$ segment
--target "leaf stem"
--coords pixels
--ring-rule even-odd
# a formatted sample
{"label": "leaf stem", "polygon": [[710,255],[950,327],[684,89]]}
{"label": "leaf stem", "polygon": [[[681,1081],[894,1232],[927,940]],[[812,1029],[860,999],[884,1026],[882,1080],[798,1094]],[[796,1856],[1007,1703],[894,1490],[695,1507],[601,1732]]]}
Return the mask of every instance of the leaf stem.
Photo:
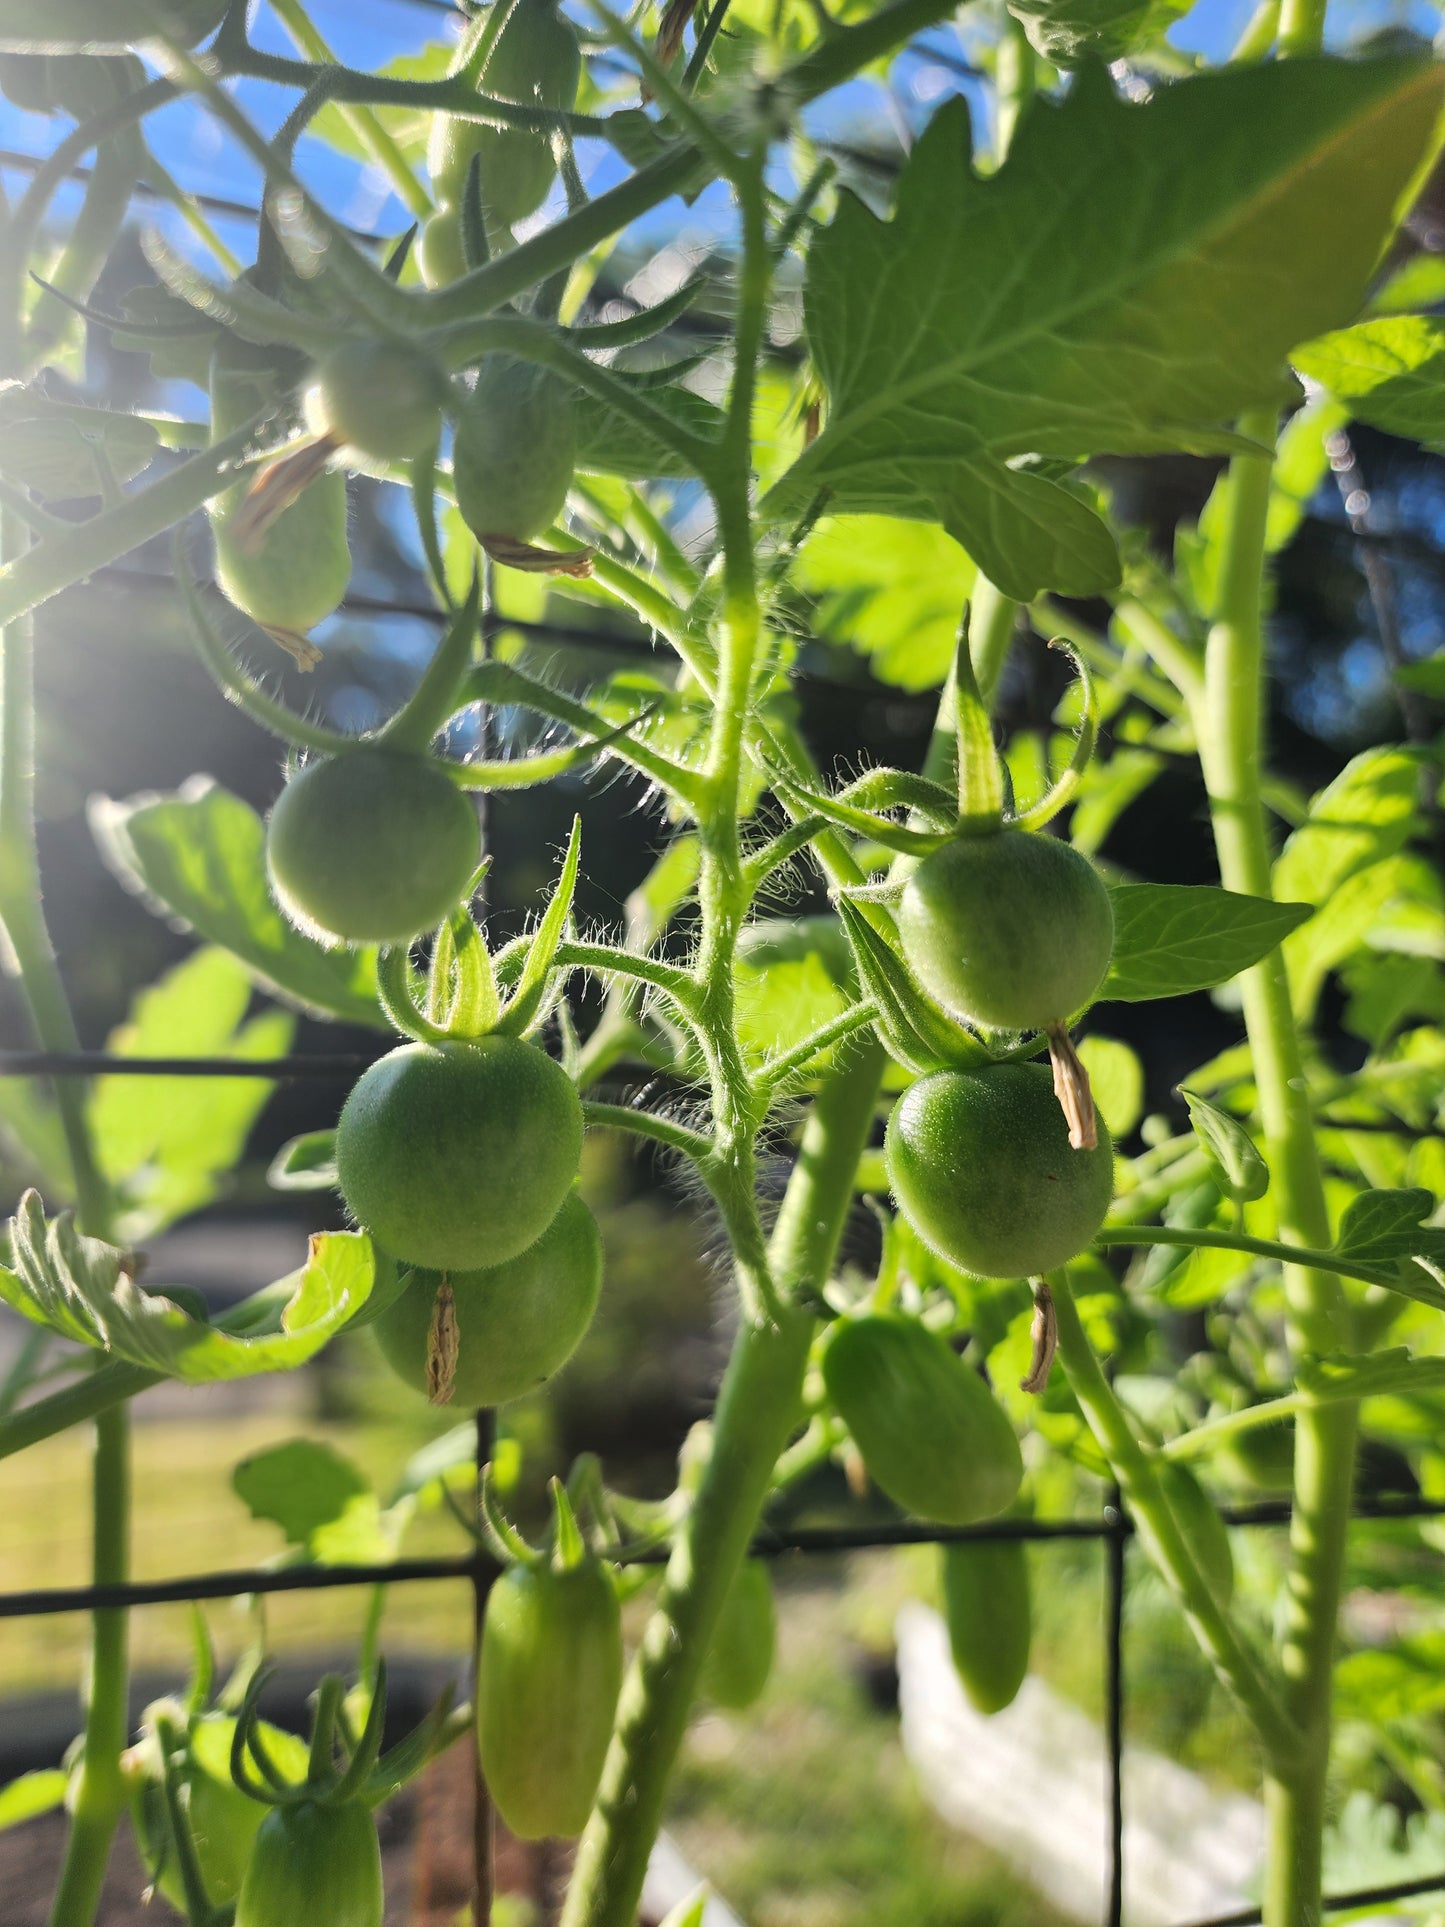
{"label": "leaf stem", "polygon": [[1233,1250],[1275,1260],[1285,1266],[1308,1270],[1327,1278],[1349,1277],[1378,1286],[1385,1283],[1378,1266],[1356,1264],[1334,1252],[1210,1229],[1110,1223],[1096,1235],[1095,1243],[1104,1246],[1132,1246],[1155,1245]]}
{"label": "leaf stem", "polygon": [[1213,1594],[1195,1558],[1187,1535],[1179,1526],[1158,1483],[1151,1461],[1107,1380],[1080,1321],[1066,1270],[1049,1275],[1058,1325],[1059,1356],[1079,1405],[1137,1520],[1142,1542],[1177,1598],[1205,1655],[1249,1716],[1272,1760],[1281,1763],[1297,1760],[1302,1738],[1256,1656],[1244,1645],[1234,1625]]}

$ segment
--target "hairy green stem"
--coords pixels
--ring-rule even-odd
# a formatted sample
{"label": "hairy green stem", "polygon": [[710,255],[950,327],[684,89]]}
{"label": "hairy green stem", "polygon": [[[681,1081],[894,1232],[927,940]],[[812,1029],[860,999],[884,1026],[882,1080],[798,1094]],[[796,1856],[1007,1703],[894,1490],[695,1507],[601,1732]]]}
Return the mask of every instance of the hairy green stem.
{"label": "hairy green stem", "polygon": [[[43,914],[35,833],[34,658],[32,624],[27,615],[0,630],[0,914],[37,1041],[43,1051],[74,1051],[79,1042]],[[52,1927],[88,1927],[96,1913],[110,1845],[125,1800],[119,1760],[126,1741],[128,1671],[126,1614],[112,1610],[93,1614],[90,1677],[83,1758],[74,1793],[65,1856],[51,1915]],[[129,1507],[128,1410],[116,1403],[97,1414],[93,1464],[93,1581],[98,1585],[121,1583],[128,1575]],[[110,1192],[94,1155],[86,1112],[85,1086],[75,1079],[59,1079],[55,1097],[68,1150],[81,1229],[103,1239],[110,1231]],[[28,538],[8,514],[0,514],[0,557],[21,551]]]}
{"label": "hairy green stem", "polygon": [[[1287,1707],[1305,1742],[1292,1769],[1272,1771],[1266,1785],[1270,1837],[1264,1909],[1265,1927],[1316,1927],[1322,1917],[1322,1837],[1330,1745],[1334,1650],[1353,1484],[1357,1406],[1342,1402],[1306,1408],[1297,1416],[1290,1572],[1279,1641]],[[1203,687],[1192,703],[1223,885],[1235,892],[1271,896],[1271,854],[1261,788],[1264,651],[1262,600],[1271,463],[1269,456],[1238,455],[1230,470],[1216,619],[1207,642]],[[1283,958],[1278,949],[1240,979],[1280,1239],[1319,1250],[1332,1240],[1299,1037]],[[1338,1276],[1289,1263],[1284,1268],[1289,1343],[1296,1359],[1353,1347],[1353,1320]],[[1277,427],[1272,411],[1242,421],[1242,432],[1270,446]],[[1323,9],[1289,8],[1285,25],[1298,52],[1302,14]]]}
{"label": "hairy green stem", "polygon": [[162,1381],[164,1375],[125,1362],[113,1361],[90,1371],[71,1384],[0,1418],[0,1460],[99,1416]]}
{"label": "hairy green stem", "polygon": [[[1095,1243],[1106,1246],[1128,1246],[1147,1245],[1225,1249],[1275,1260],[1286,1266],[1315,1273],[1327,1279],[1348,1276],[1368,1284],[1380,1284],[1379,1267],[1355,1263],[1332,1252],[1235,1233],[1206,1229],[1111,1223],[1096,1235]],[[1171,1180],[1173,1190],[1178,1190],[1177,1180]]]}
{"label": "hairy green stem", "polygon": [[[711,1455],[698,1492],[676,1540],[659,1597],[626,1683],[599,1800],[583,1837],[561,1927],[632,1927],[670,1773],[684,1732],[702,1661],[726,1592],[745,1554],[782,1450],[801,1414],[801,1388],[815,1320],[795,1304],[779,1322],[746,1323],[739,1333],[716,1409]],[[822,1285],[831,1267],[852,1193],[853,1174],[870,1130],[883,1062],[882,1050],[871,1042],[857,1049],[819,1094],[803,1136],[801,1152],[770,1244],[773,1274],[791,1300]]]}

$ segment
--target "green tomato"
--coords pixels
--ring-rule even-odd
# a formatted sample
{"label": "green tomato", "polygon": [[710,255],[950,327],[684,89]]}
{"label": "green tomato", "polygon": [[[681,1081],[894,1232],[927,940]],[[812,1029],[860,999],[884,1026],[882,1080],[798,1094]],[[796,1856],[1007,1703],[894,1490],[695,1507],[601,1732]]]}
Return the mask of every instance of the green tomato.
{"label": "green tomato", "polygon": [[1091,1003],[1107,972],[1115,934],[1109,893],[1088,860],[1063,841],[1013,828],[990,834],[956,837],[923,860],[907,880],[897,918],[904,958],[924,988],[955,1014],[995,1029],[1031,1030],[1062,1021]]}
{"label": "green tomato", "polygon": [[277,900],[297,927],[325,944],[399,944],[439,925],[463,900],[480,859],[480,832],[474,803],[430,756],[367,745],[307,765],[285,788],[271,812],[266,841],[268,875]]}
{"label": "green tomato", "polygon": [[743,1563],[727,1592],[703,1666],[700,1690],[714,1705],[731,1710],[745,1710],[759,1700],[771,1672],[776,1646],[776,1614],[770,1575],[765,1561],[750,1558]]}
{"label": "green tomato", "polygon": [[935,1252],[959,1268],[983,1277],[1026,1277],[1041,1274],[1070,1260],[1087,1247],[1103,1222],[1113,1191],[1113,1146],[1102,1118],[1095,1150],[1073,1150],[1048,1069],[1030,1063],[993,1063],[973,1070],[937,1072],[913,1084],[895,1107],[887,1128],[885,1156],[892,1191],[909,1225]]}
{"label": "green tomato", "polygon": [[336,1149],[340,1190],[354,1218],[403,1263],[438,1271],[468,1271],[505,1263],[536,1243],[558,1214],[577,1174],[583,1133],[582,1103],[562,1067],[534,1045],[502,1035],[465,1042],[401,1046],[370,1067],[352,1089],[339,1120]]}
{"label": "green tomato", "polygon": [[1154,1472],[1176,1521],[1205,1580],[1218,1603],[1227,1607],[1232,1597],[1234,1585],[1234,1563],[1229,1532],[1217,1508],[1186,1465],[1164,1458],[1155,1458]]}
{"label": "green tomato", "polygon": [[463,245],[460,209],[443,205],[423,223],[417,242],[417,261],[422,280],[429,289],[450,285],[469,270]]}
{"label": "green tomato", "polygon": [[[601,1288],[603,1248],[594,1218],[579,1198],[572,1194],[535,1244],[505,1263],[485,1269],[448,1272],[460,1343],[450,1402],[465,1408],[496,1407],[534,1391],[568,1361],[592,1321]],[[429,1272],[413,1273],[403,1295],[375,1321],[376,1337],[383,1355],[400,1378],[424,1395],[428,1392],[428,1342],[440,1278]]]}
{"label": "green tomato", "polygon": [[[221,493],[211,504],[217,582],[229,600],[260,626],[303,635],[337,610],[350,580],[346,479],[341,472],[327,471],[309,483],[253,545],[242,546],[232,529],[247,494],[247,482]],[[264,351],[226,339],[212,357],[210,390],[212,440],[219,440],[246,424],[277,392],[276,377]]]}
{"label": "green tomato", "polygon": [[619,1604],[611,1578],[599,1562],[589,1558],[563,1572],[550,1565],[512,1566],[492,1587],[486,1607],[477,1668],[477,1730],[481,1766],[500,1815],[518,1838],[571,1837],[583,1831],[596,1795],[616,1713],[624,1663]]}
{"label": "green tomato", "polygon": [[308,423],[316,434],[326,434],[378,463],[407,461],[425,453],[438,440],[440,412],[447,395],[446,377],[427,354],[403,341],[353,340],[342,343],[321,362],[305,399]]}
{"label": "green tomato", "polygon": [[358,1800],[329,1805],[306,1800],[272,1808],[263,1819],[255,1840],[236,1909],[234,1927],[308,1927],[382,1927],[384,1912],[383,1879],[379,1843],[370,1810]]}
{"label": "green tomato", "polygon": [[[510,227],[534,212],[543,204],[556,174],[556,162],[549,132],[496,128],[442,114],[436,118],[428,156],[429,171],[440,203],[460,206],[473,156],[479,156],[483,200],[490,214]],[[475,72],[475,45],[487,28],[488,10],[484,10],[462,42],[452,72],[471,79],[488,97],[561,111],[570,110],[575,103],[581,72],[581,53],[576,31],[552,0],[517,0],[480,75]]]}
{"label": "green tomato", "polygon": [[903,1510],[932,1523],[963,1526],[996,1516],[1014,1502],[1022,1479],[1022,1457],[1011,1423],[983,1381],[946,1343],[916,1319],[889,1312],[841,1320],[833,1329],[823,1352],[822,1374],[829,1400],[849,1430],[871,1478]]}
{"label": "green tomato", "polygon": [[454,476],[457,504],[465,522],[479,537],[502,536],[527,541],[546,530],[563,511],[575,468],[577,443],[576,405],[568,388],[550,371],[495,353],[480,362],[475,387],[461,407],[454,444]]}
{"label": "green tomato", "polygon": [[[268,1808],[236,1787],[230,1773],[230,1756],[236,1721],[230,1716],[208,1713],[192,1728],[181,1774],[193,1844],[208,1896],[216,1906],[232,1904],[239,1894],[251,1850]],[[158,1789],[150,1789],[157,1799],[136,1806],[136,1824],[148,1859],[164,1858],[158,1888],[179,1912],[185,1913],[184,1893],[174,1845],[163,1840],[160,1833],[169,1831]],[[269,1754],[284,1774],[300,1779],[305,1775],[310,1751],[299,1737],[263,1722],[260,1730]]]}
{"label": "green tomato", "polygon": [[984,1715],[998,1713],[1013,1702],[1028,1672],[1032,1628],[1030,1587],[1026,1548],[1020,1540],[952,1544],[940,1548],[941,1581],[945,1619],[954,1666],[971,1704]]}
{"label": "green tomato", "polygon": [[164,30],[188,48],[197,44],[217,29],[226,8],[226,0],[0,0],[0,49],[27,52],[119,52]]}

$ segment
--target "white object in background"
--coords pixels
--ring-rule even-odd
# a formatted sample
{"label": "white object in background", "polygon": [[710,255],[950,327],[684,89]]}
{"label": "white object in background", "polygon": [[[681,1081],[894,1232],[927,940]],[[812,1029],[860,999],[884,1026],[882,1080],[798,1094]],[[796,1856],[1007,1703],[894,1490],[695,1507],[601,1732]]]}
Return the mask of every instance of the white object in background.
{"label": "white object in background", "polygon": [[[1103,1734],[1090,1718],[1031,1675],[1010,1708],[988,1718],[974,1711],[953,1668],[944,1621],[930,1609],[912,1601],[901,1608],[896,1625],[903,1745],[931,1805],[945,1820],[993,1847],[1061,1911],[1080,1921],[1098,1923],[1106,1900],[1107,1768]],[[1144,1748],[1127,1747],[1124,1762],[1124,1914],[1131,1927],[1167,1927],[1249,1905],[1263,1858],[1265,1831],[1263,1806],[1252,1798],[1214,1792],[1199,1776]]]}
{"label": "white object in background", "polygon": [[[693,1894],[701,1883],[701,1877],[666,1833],[661,1833],[653,1846],[642,1896],[642,1907],[645,1914],[660,1919],[682,1900]],[[744,1927],[738,1917],[717,1896],[710,1896],[704,1910],[703,1927]]]}

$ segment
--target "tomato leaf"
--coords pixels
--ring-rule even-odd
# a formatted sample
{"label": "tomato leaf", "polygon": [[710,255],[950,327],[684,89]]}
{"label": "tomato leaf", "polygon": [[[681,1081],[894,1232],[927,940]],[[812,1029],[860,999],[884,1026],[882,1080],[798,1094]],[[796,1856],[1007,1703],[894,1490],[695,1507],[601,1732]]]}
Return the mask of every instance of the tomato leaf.
{"label": "tomato leaf", "polygon": [[[639,480],[690,476],[692,472],[676,451],[648,432],[642,421],[595,397],[580,391],[575,398],[578,433],[577,465],[582,471],[616,475]],[[646,400],[675,424],[710,440],[720,437],[724,418],[718,406],[692,391],[675,385],[649,390]]]}
{"label": "tomato leaf", "polygon": [[64,1801],[69,1782],[69,1775],[59,1768],[36,1770],[23,1774],[0,1790],[0,1831],[18,1825],[53,1810]]}
{"label": "tomato leaf", "polygon": [[0,475],[50,500],[94,497],[103,493],[102,475],[107,467],[116,484],[128,483],[148,467],[160,444],[156,428],[142,417],[52,400],[16,382],[0,387]]}
{"label": "tomato leaf", "polygon": [[1141,1001],[1179,996],[1221,985],[1262,958],[1314,912],[1309,904],[1275,902],[1203,885],[1140,885],[1118,885],[1111,889],[1115,920],[1115,945],[1109,973],[1100,992],[1100,1001]]}
{"label": "tomato leaf", "polygon": [[364,1476],[349,1460],[322,1442],[295,1438],[243,1460],[232,1471],[232,1487],[255,1519],[276,1523],[290,1543],[321,1563],[367,1563],[388,1558],[394,1551],[393,1539],[383,1529],[377,1496]]}
{"label": "tomato leaf", "polygon": [[870,667],[881,679],[911,692],[938,687],[947,678],[956,650],[961,613],[975,581],[977,569],[941,526],[883,516],[849,516],[825,518],[807,539],[794,570],[793,582],[818,600],[812,615],[814,629],[824,640],[847,645],[870,659]]}
{"label": "tomato leaf", "polygon": [[[1008,465],[1035,455],[1071,462],[1096,454],[1237,447],[1225,425],[1243,408],[1281,397],[1280,364],[1292,345],[1349,316],[1358,304],[1401,195],[1427,142],[1440,98],[1440,77],[1414,60],[1299,60],[1182,79],[1139,106],[1122,102],[1099,69],[1087,68],[1061,103],[1037,101],[1025,116],[1004,167],[986,179],[972,171],[967,107],[955,100],[937,111],[902,174],[893,219],[883,222],[848,193],[810,252],[805,302],[808,337],[831,403],[825,430],[767,497],[777,514],[797,513],[826,488],[836,509],[941,520],[1005,592],[1024,598],[1047,586],[1104,589],[1118,577],[1110,535],[1085,502],[1049,476]],[[1221,343],[1218,291],[1231,287],[1229,342]]]}
{"label": "tomato leaf", "polygon": [[1314,1400],[1325,1401],[1385,1395],[1408,1396],[1414,1393],[1437,1393],[1445,1389],[1445,1358],[1413,1356],[1406,1347],[1392,1347],[1380,1352],[1366,1355],[1336,1354],[1300,1361],[1296,1371],[1296,1387]]}
{"label": "tomato leaf", "polygon": [[13,1270],[0,1268],[0,1298],[30,1321],[119,1360],[190,1383],[214,1382],[296,1367],[314,1355],[367,1300],[374,1272],[370,1240],[355,1232],[313,1235],[306,1265],[209,1323],[198,1295],[184,1290],[173,1296],[147,1292],[128,1275],[128,1255],[112,1245],[81,1235],[68,1212],[48,1222],[37,1193],[25,1193],[9,1229]]}
{"label": "tomato leaf", "polygon": [[101,797],[91,804],[91,827],[102,856],[123,885],[161,914],[234,954],[267,992],[308,1012],[386,1031],[390,1029],[375,998],[375,949],[327,949],[296,931],[284,918],[271,897],[266,874],[263,822],[248,804],[207,777],[196,778],[171,795],[143,794],[123,802]]}
{"label": "tomato leaf", "polygon": [[[141,1244],[162,1227],[210,1202],[241,1155],[252,1126],[274,1087],[269,1079],[118,1076],[100,1077],[90,1091],[89,1115],[98,1161],[121,1201],[118,1233],[126,1244]],[[268,1058],[285,1053],[295,1028],[290,1015],[274,1010],[244,1021],[253,990],[243,964],[222,949],[207,946],[136,997],[127,1022],[107,1039],[107,1050],[118,1056],[214,1056]]]}
{"label": "tomato leaf", "polygon": [[1023,25],[1030,42],[1043,57],[1061,66],[1071,66],[1092,56],[1108,61],[1116,60],[1143,42],[1157,38],[1190,9],[1191,0],[1115,0],[1010,0],[1010,10]]}
{"label": "tomato leaf", "polygon": [[1213,1177],[1224,1194],[1240,1203],[1252,1202],[1264,1196],[1270,1183],[1269,1168],[1244,1126],[1235,1118],[1186,1088],[1181,1087],[1180,1093],[1185,1099],[1194,1133],[1198,1139]]}
{"label": "tomato leaf", "polygon": [[1445,446],[1445,320],[1434,316],[1398,315],[1372,320],[1324,336],[1306,345],[1291,357],[1297,370],[1318,382],[1349,407],[1352,417],[1436,451]]}

